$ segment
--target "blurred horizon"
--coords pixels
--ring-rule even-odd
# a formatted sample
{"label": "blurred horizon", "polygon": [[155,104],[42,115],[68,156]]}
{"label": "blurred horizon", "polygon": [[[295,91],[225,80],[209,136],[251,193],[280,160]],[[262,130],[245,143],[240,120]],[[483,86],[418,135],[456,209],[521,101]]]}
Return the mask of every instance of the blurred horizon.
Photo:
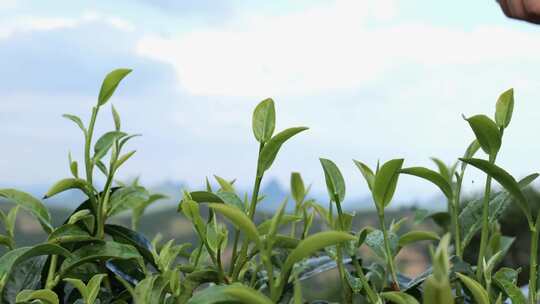
{"label": "blurred horizon", "polygon": [[[460,1],[446,2],[375,0],[245,2],[237,0],[215,1],[128,0],[91,2],[0,0],[0,106],[1,134],[4,143],[0,159],[0,188],[41,189],[68,175],[67,155],[70,150],[75,159],[82,161],[82,136],[77,127],[60,116],[65,113],[77,114],[86,122],[95,103],[102,79],[112,69],[125,66],[134,70],[120,86],[111,100],[120,113],[124,130],[144,135],[132,141],[129,148],[138,151],[119,173],[121,181],[140,176],[143,185],[158,187],[169,182],[200,190],[204,185],[204,179],[215,174],[228,179],[237,179],[239,190],[250,191],[255,172],[257,145],[251,130],[251,115],[256,103],[270,96],[276,101],[278,131],[290,126],[306,125],[311,129],[286,143],[263,184],[288,190],[290,172],[299,171],[318,197],[323,197],[326,191],[319,157],[333,159],[343,172],[347,183],[347,202],[369,202],[368,188],[351,160],[358,159],[371,165],[393,158],[405,158],[405,166],[421,165],[435,168],[429,158],[437,156],[449,164],[461,156],[474,136],[460,115],[493,114],[498,95],[509,88],[514,88],[516,102],[513,120],[505,135],[498,163],[518,178],[539,170],[535,156],[540,153],[540,143],[534,140],[534,123],[540,122],[540,78],[536,68],[540,63],[539,27],[506,19],[495,1]],[[402,177],[398,186],[396,200],[399,206],[416,202],[427,204],[436,200],[440,195],[432,185],[411,177]],[[468,169],[465,194],[475,193],[484,182],[484,176],[474,169]],[[113,129],[109,104],[100,115],[97,134]]]}

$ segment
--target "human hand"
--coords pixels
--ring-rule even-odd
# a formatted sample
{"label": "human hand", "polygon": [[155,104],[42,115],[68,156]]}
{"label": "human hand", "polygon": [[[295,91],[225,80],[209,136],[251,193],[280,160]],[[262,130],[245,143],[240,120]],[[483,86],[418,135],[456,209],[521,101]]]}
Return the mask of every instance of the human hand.
{"label": "human hand", "polygon": [[540,0],[497,0],[502,9],[506,16],[516,19],[522,20],[533,23],[540,24]]}

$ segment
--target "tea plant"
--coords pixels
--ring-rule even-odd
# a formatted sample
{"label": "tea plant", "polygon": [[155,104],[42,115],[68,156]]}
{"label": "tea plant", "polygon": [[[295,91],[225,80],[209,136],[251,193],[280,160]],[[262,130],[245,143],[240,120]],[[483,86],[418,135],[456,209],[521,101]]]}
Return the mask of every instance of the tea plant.
{"label": "tea plant", "polygon": [[[426,303],[537,303],[537,263],[540,214],[533,214],[523,191],[539,174],[532,174],[518,181],[495,163],[501,147],[503,135],[512,118],[514,99],[512,90],[505,91],[497,101],[494,119],[484,115],[464,117],[476,138],[467,148],[463,156],[450,166],[433,157],[437,170],[421,167],[405,167],[403,159],[394,159],[372,168],[360,161],[353,161],[365,180],[378,215],[378,227],[365,226],[358,230],[352,226],[354,215],[342,209],[346,194],[345,180],[336,164],[328,159],[320,158],[328,193],[328,206],[309,198],[309,189],[298,172],[291,175],[291,196],[294,201],[294,212],[286,213],[289,198],[285,198],[271,218],[259,222],[255,216],[259,205],[267,202],[260,192],[261,184],[286,142],[308,128],[302,127],[289,128],[275,134],[276,113],[273,100],[267,98],[255,108],[252,120],[253,134],[259,145],[253,191],[245,194],[238,193],[233,182],[216,175],[217,190],[208,179],[205,190],[185,191],[177,209],[191,224],[199,242],[195,244],[177,244],[172,240],[163,242],[158,235],[151,241],[135,230],[146,208],[165,196],[151,193],[136,182],[127,185],[116,181],[115,175],[136,151],[124,152],[128,142],[138,135],[123,133],[120,115],[111,105],[114,128],[95,140],[94,131],[98,116],[130,70],[117,69],[106,76],[87,125],[76,115],[63,115],[80,127],[84,139],[83,174],[79,174],[79,162],[68,154],[70,176],[54,184],[44,196],[44,200],[70,189],[82,191],[87,197],[60,226],[53,227],[50,214],[41,200],[15,189],[0,189],[0,197],[15,204],[7,213],[0,212],[4,230],[0,243],[9,250],[0,258],[0,303],[135,303],[139,304],[156,303],[305,303],[301,286],[305,280],[331,269],[337,269],[342,303],[403,304]],[[440,224],[442,232],[414,230],[403,233],[401,227],[408,219],[388,219],[387,212],[402,174],[415,176],[431,183],[438,188],[446,199],[446,211],[426,216]],[[530,275],[528,299],[516,285],[519,270],[498,266],[514,240],[501,234],[497,221],[510,204],[518,204],[531,231]],[[432,266],[415,279],[401,274],[395,258],[403,248],[419,241],[438,243],[436,248],[430,247]],[[28,247],[17,247],[15,240],[15,222],[20,209],[34,216],[48,236],[45,242]],[[487,174],[483,198],[463,203],[461,192],[466,170],[471,165]],[[463,254],[474,236],[479,233],[481,240],[476,265],[463,261]],[[132,228],[110,224],[109,219],[120,213],[129,211],[132,215]],[[368,247],[377,259],[369,263],[362,259],[359,248]],[[500,184],[504,189],[496,194],[492,190],[492,179]],[[96,184],[96,173],[102,174],[105,182],[102,188]],[[322,232],[313,232],[316,220],[325,226]],[[487,155],[486,159],[474,157],[481,150]]]}

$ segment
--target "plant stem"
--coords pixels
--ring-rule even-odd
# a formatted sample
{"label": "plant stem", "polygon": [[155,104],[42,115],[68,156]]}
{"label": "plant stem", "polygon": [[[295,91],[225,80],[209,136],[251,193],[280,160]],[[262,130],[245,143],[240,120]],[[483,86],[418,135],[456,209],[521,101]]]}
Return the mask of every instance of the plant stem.
{"label": "plant stem", "polygon": [[457,175],[457,184],[455,192],[454,201],[453,203],[452,214],[451,213],[454,229],[454,244],[456,255],[461,259],[463,254],[462,252],[461,239],[461,234],[459,222],[460,204],[460,199],[462,182],[463,178],[464,170],[462,170],[460,175]]}
{"label": "plant stem", "polygon": [[[352,292],[346,278],[345,271],[346,271],[343,262],[342,244],[338,244],[336,247],[338,269],[340,277],[342,283],[342,287],[344,298],[345,303],[352,303]],[[335,200],[338,213],[338,217],[339,227],[340,231],[344,231],[345,229],[343,222],[343,214],[340,202],[337,196],[333,199]]]}
{"label": "plant stem", "polygon": [[538,242],[540,226],[540,212],[537,217],[535,226],[533,230],[531,230],[531,241],[530,264],[529,289],[529,300],[530,304],[537,304],[537,272],[538,264],[537,266],[538,254]]}
{"label": "plant stem", "polygon": [[[492,177],[488,174],[486,178],[484,197],[483,202],[482,223],[481,240],[479,253],[477,263],[477,270],[476,277],[477,275],[477,280],[481,282],[483,277],[483,261],[484,261],[489,238],[489,206],[491,187],[491,183]],[[496,155],[490,156],[489,161],[492,165],[495,161]]]}
{"label": "plant stem", "polygon": [[[260,186],[263,178],[263,173],[259,174],[258,169],[257,171],[252,194],[252,198],[250,203],[249,214],[250,219],[253,220],[256,211],[256,207],[258,200],[258,195],[260,190]],[[232,278],[233,276],[233,281],[237,281],[242,266],[245,262],[245,258],[246,260],[249,243],[249,239],[245,237],[243,243],[239,257],[238,257],[236,265],[232,265],[234,268]],[[259,148],[257,165],[259,162],[260,154],[264,146],[264,143],[260,143]]]}
{"label": "plant stem", "polygon": [[[99,107],[93,107],[89,125],[87,132],[85,134],[85,143],[84,152],[85,166],[86,180],[89,185],[93,187],[93,167],[94,165],[90,153],[93,135],[95,124],[99,110]],[[98,201],[92,190],[89,196],[90,201],[95,213],[96,217],[96,228],[94,229],[95,235],[99,234],[98,229],[99,231],[99,217],[101,216],[101,212],[98,205]]]}
{"label": "plant stem", "polygon": [[51,289],[54,288],[55,282],[54,276],[55,276],[56,269],[58,260],[58,256],[56,255],[52,255],[51,257],[51,261],[49,267],[48,273],[46,281],[46,287],[47,289]]}
{"label": "plant stem", "polygon": [[352,256],[352,261],[358,276],[360,280],[368,298],[371,303],[373,304],[377,303],[378,299],[378,297],[369,284],[368,280],[366,278],[361,266],[358,261],[356,256]]}
{"label": "plant stem", "polygon": [[229,270],[229,276],[232,276],[232,274],[234,270],[234,266],[237,259],[237,252],[239,239],[240,233],[239,229],[235,229],[234,240],[233,246],[232,249],[232,256],[230,261]]}
{"label": "plant stem", "polygon": [[379,219],[380,223],[383,233],[384,243],[387,257],[387,261],[389,269],[391,274],[392,280],[392,287],[395,291],[399,291],[399,286],[397,278],[397,274],[396,272],[394,263],[387,231],[385,223],[384,215],[384,211],[380,212],[379,213]]}

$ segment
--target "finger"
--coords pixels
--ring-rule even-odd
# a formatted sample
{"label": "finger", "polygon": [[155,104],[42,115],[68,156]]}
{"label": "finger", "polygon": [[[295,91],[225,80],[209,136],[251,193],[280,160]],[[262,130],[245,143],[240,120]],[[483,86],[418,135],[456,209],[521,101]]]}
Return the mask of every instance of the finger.
{"label": "finger", "polygon": [[504,14],[509,17],[512,17],[507,1],[508,0],[498,0],[498,2]]}
{"label": "finger", "polygon": [[527,14],[531,17],[540,17],[540,1],[538,0],[523,0],[524,8]]}
{"label": "finger", "polygon": [[519,19],[526,20],[527,18],[527,14],[524,5],[523,0],[507,0],[506,3],[510,12],[511,17],[517,18]]}

